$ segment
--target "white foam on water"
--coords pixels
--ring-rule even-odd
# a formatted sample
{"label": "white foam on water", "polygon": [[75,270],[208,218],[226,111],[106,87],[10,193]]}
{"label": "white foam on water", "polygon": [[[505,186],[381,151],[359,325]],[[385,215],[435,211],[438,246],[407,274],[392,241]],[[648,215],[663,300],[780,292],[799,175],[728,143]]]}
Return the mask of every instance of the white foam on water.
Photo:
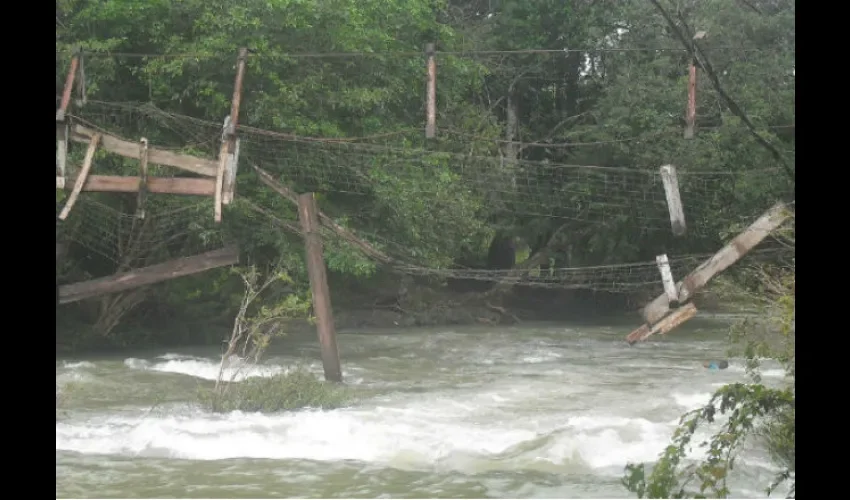
{"label": "white foam on water", "polygon": [[[124,360],[125,366],[132,369],[154,371],[158,372],[180,374],[208,380],[217,380],[220,369],[220,361],[201,358],[167,354],[156,359],[164,359],[164,361],[150,361],[134,358],[128,358]],[[224,379],[240,381],[250,377],[270,377],[285,371],[284,367],[273,365],[246,365],[240,369],[238,361],[234,361],[224,368]]]}
{"label": "white foam on water", "polygon": [[[781,368],[762,368],[757,371],[764,378],[786,378],[786,371]],[[746,368],[742,365],[729,365],[728,371],[736,373],[746,373]]]}
{"label": "white foam on water", "polygon": [[63,367],[70,370],[81,369],[92,369],[96,366],[92,363],[87,361],[73,362],[69,362],[65,361],[67,362],[63,362]]}
{"label": "white foam on water", "polygon": [[704,406],[708,404],[713,394],[712,392],[701,392],[689,393],[673,392],[672,397],[676,404],[681,407],[686,411],[693,410]]}
{"label": "white foam on water", "polygon": [[623,466],[630,462],[650,462],[656,459],[660,450],[668,443],[672,430],[670,425],[651,422],[647,419],[603,416],[583,416],[568,419],[567,426],[559,431],[539,453],[541,458],[557,463],[569,460],[578,460],[594,469],[608,469],[615,468],[620,475]]}
{"label": "white foam on water", "polygon": [[[419,397],[387,406],[320,411],[306,411],[267,415],[236,412],[224,415],[209,414],[196,409],[179,415],[97,416],[80,421],[66,420],[56,424],[56,449],[92,454],[164,457],[197,460],[216,460],[234,458],[276,459],[301,459],[323,461],[353,460],[402,469],[430,469],[437,464],[465,472],[486,469],[538,468],[564,470],[578,465],[592,469],[622,468],[629,461],[653,461],[669,440],[674,426],[640,418],[612,417],[597,413],[565,418],[561,412],[524,417],[503,410],[506,399],[516,403],[519,395],[508,392],[496,397],[494,393],[464,394]],[[512,455],[512,459],[500,460],[503,454]]]}

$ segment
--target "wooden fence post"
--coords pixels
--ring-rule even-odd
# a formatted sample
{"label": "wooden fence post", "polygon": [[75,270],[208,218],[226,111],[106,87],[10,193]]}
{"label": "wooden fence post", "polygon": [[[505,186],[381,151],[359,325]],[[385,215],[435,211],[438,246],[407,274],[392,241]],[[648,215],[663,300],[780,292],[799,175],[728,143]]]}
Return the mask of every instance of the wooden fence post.
{"label": "wooden fence post", "polygon": [[298,210],[301,227],[304,234],[307,265],[313,300],[313,307],[317,321],[317,330],[320,343],[321,353],[325,379],[329,381],[342,382],[342,377],[331,304],[323,255],[323,249],[315,199],[313,193],[305,193],[298,196]]}
{"label": "wooden fence post", "polygon": [[[214,216],[216,222],[220,222],[222,206],[225,197],[232,199],[232,192],[227,197],[223,193],[225,177],[230,178],[230,174],[226,172],[231,159],[235,155],[236,145],[236,130],[238,122],[242,93],[243,80],[247,56],[247,48],[240,48],[237,62],[237,68],[232,99],[229,124],[223,132],[223,139],[219,155],[219,161],[216,179]],[[233,189],[231,184],[227,189]]]}
{"label": "wooden fence post", "polygon": [[426,46],[427,64],[427,91],[426,114],[427,119],[426,128],[426,138],[431,139],[435,138],[436,130],[436,73],[435,44],[429,42]]}

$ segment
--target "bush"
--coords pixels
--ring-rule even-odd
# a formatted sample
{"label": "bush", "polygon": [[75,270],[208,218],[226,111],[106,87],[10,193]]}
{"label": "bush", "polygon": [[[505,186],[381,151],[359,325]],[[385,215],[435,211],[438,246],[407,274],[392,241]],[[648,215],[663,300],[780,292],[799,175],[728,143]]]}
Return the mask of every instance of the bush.
{"label": "bush", "polygon": [[199,395],[200,402],[213,412],[243,411],[248,412],[271,412],[288,411],[311,408],[316,409],[330,409],[342,407],[350,400],[350,391],[343,386],[322,381],[304,369],[297,369],[290,372],[269,377],[252,377],[240,382],[235,382],[217,390],[202,390]]}

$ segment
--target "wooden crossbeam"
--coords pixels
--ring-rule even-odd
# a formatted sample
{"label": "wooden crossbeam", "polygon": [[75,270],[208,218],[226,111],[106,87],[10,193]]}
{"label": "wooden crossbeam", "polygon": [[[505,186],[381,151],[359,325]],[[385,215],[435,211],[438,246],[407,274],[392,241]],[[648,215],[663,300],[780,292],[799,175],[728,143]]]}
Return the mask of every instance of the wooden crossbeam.
{"label": "wooden crossbeam", "polygon": [[59,286],[59,304],[65,304],[103,295],[111,294],[172,279],[238,263],[239,252],[236,246],[230,246],[224,248],[189,257],[172,260],[167,262],[88,281]]}
{"label": "wooden crossbeam", "polygon": [[[171,194],[197,196],[213,196],[215,187],[215,180],[203,178],[177,178],[147,177],[145,184],[148,193],[163,194]],[[141,181],[141,177],[135,176],[89,175],[81,191],[95,192],[138,193]],[[57,189],[61,189],[62,178],[56,177]]]}
{"label": "wooden crossbeam", "polygon": [[[208,177],[215,177],[219,166],[215,161],[155,148],[148,147],[148,162],[154,164],[174,167],[189,172]],[[124,140],[108,134],[102,134],[102,147],[108,152],[132,159],[139,160],[139,143]],[[76,124],[72,130],[70,139],[76,142],[89,142],[96,131]]]}

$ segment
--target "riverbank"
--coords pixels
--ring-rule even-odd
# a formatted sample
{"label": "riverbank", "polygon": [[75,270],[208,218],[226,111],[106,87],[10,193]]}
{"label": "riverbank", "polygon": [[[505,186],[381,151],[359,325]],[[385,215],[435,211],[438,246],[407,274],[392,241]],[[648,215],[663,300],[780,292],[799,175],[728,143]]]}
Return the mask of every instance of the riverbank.
{"label": "riverbank", "polygon": [[[490,293],[492,283],[462,284],[436,284],[410,281],[402,283],[373,283],[367,286],[336,285],[331,287],[334,322],[339,331],[374,329],[482,325],[497,326],[514,325],[526,322],[558,322],[591,321],[617,316],[634,317],[635,327],[640,324],[639,308],[653,298],[653,294],[614,294],[580,290],[556,290],[517,286],[505,293]],[[233,317],[225,314],[213,315],[175,315],[165,316],[142,314],[129,318],[106,338],[95,336],[85,322],[57,321],[57,353],[64,354],[83,351],[190,345],[217,345],[229,336]],[[740,312],[734,304],[725,304],[710,293],[702,293],[694,299],[700,311],[713,313]],[[314,325],[306,321],[291,321],[286,330],[291,334],[315,329]]]}

